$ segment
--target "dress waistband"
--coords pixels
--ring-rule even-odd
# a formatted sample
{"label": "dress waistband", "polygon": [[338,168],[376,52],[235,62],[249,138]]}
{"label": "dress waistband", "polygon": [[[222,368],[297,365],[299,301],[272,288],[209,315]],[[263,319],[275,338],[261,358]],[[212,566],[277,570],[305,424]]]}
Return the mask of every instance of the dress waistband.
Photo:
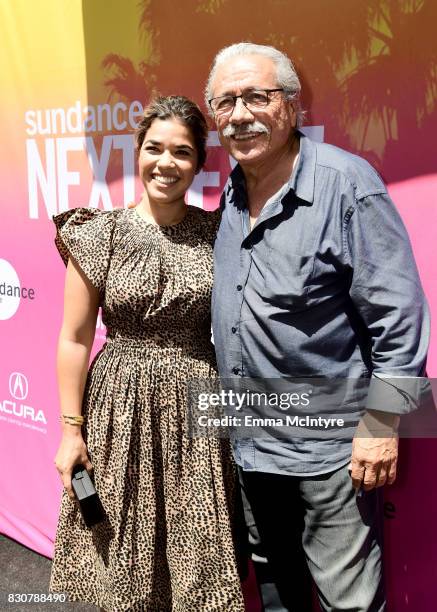
{"label": "dress waistband", "polygon": [[170,342],[157,335],[140,338],[133,338],[121,336],[107,337],[106,342],[103,348],[113,350],[127,351],[130,352],[158,353],[162,355],[168,354],[170,355],[183,354],[188,357],[201,358],[214,354],[213,347],[209,342],[200,344],[198,338],[191,341],[182,337],[177,343],[176,341]]}

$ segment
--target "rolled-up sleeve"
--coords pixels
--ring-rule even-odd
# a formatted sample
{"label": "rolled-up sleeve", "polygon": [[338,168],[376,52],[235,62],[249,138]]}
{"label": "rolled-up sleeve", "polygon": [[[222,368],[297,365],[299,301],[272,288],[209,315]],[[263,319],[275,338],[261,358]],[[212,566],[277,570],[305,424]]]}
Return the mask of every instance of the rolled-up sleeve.
{"label": "rolled-up sleeve", "polygon": [[[367,408],[402,414],[418,407],[417,391],[420,387],[414,379],[424,375],[430,332],[429,312],[407,233],[402,221],[392,201],[386,193],[369,195],[357,201],[355,207],[351,210],[346,225],[345,247],[351,268],[351,278],[350,295],[355,306],[366,325],[371,338],[373,378],[369,390]],[[411,378],[410,384],[405,379],[396,383],[397,377]]]}

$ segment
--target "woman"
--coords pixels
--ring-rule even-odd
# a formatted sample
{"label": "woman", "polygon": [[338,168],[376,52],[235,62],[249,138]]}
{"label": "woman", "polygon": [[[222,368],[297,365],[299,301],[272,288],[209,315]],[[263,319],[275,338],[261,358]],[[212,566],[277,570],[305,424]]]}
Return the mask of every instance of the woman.
{"label": "woman", "polygon": [[[139,172],[145,192],[137,208],[104,212],[92,209],[71,210],[54,218],[58,230],[56,244],[67,266],[64,320],[59,340],[58,368],[63,434],[55,462],[65,487],[58,526],[50,590],[67,592],[72,600],[89,601],[109,611],[244,611],[234,552],[229,514],[233,504],[234,478],[228,443],[215,439],[186,437],[185,424],[187,407],[186,386],[187,378],[207,378],[215,374],[214,354],[210,339],[210,296],[212,281],[212,246],[218,222],[218,215],[185,205],[184,195],[205,160],[206,122],[197,106],[182,96],[157,99],[148,106],[136,132]],[[94,482],[108,518],[89,530],[84,524],[71,489],[71,470],[78,463],[93,471]],[[108,330],[107,342],[86,374],[99,304]]]}

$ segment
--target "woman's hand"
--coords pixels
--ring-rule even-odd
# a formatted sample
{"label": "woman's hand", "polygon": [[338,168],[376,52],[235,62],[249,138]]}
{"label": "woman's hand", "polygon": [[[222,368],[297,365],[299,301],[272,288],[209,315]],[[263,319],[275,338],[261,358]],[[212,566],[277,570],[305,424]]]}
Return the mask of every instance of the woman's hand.
{"label": "woman's hand", "polygon": [[76,499],[74,492],[71,485],[72,470],[75,465],[82,464],[88,472],[92,471],[93,467],[88,457],[87,449],[81,433],[80,428],[66,425],[66,427],[73,428],[72,431],[64,430],[63,436],[55,458],[55,464],[67,493],[72,500]]}

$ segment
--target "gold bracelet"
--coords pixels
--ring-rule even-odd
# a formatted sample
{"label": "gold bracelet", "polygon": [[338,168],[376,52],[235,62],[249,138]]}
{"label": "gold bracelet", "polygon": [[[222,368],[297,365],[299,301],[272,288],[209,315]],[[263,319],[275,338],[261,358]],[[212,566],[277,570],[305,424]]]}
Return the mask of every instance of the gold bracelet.
{"label": "gold bracelet", "polygon": [[84,422],[84,418],[82,415],[78,415],[72,416],[62,414],[60,418],[61,422],[63,421],[64,423],[72,425],[81,426]]}
{"label": "gold bracelet", "polygon": [[73,426],[81,427],[82,425],[82,423],[77,422],[73,420],[67,419],[65,419],[61,418],[60,421],[65,424],[67,424]]}

